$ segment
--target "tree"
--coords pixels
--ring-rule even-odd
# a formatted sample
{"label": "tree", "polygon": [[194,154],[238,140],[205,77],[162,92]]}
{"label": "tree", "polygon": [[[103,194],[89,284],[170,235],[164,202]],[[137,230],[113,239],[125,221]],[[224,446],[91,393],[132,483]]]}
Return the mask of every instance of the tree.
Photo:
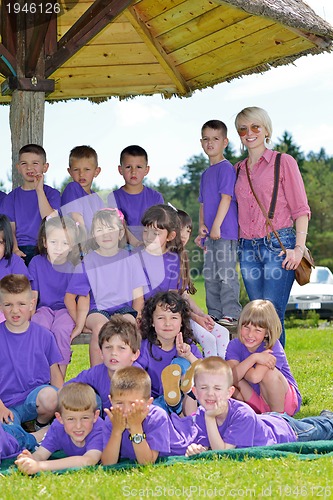
{"label": "tree", "polygon": [[282,153],[286,153],[292,156],[296,160],[301,171],[303,174],[303,170],[302,168],[305,160],[304,153],[300,149],[300,147],[296,145],[293,141],[293,137],[289,132],[285,131],[277,144],[275,149]]}

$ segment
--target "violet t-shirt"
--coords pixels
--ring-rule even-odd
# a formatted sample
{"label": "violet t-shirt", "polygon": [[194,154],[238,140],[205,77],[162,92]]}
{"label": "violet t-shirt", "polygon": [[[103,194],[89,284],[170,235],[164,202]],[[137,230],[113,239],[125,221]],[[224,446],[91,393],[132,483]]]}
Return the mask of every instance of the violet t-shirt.
{"label": "violet t-shirt", "polygon": [[[297,395],[298,403],[297,411],[299,411],[301,405],[302,399],[297,383],[292,374],[287,360],[285,352],[279,340],[278,339],[271,349],[273,354],[276,358],[276,363],[275,367],[284,375],[290,385],[294,387]],[[242,342],[237,337],[229,342],[227,347],[225,359],[228,360],[235,360],[240,363],[249,357],[254,352],[250,352]],[[260,385],[248,382],[259,396],[260,394]],[[262,343],[255,352],[259,353],[266,350],[265,344],[263,341]]]}
{"label": "violet t-shirt", "polygon": [[93,191],[89,195],[78,182],[73,181],[66,186],[61,196],[61,210],[64,215],[69,215],[74,212],[76,212],[82,215],[86,229],[89,233],[91,225],[94,214],[99,210],[104,208],[105,204],[98,194]]}
{"label": "violet t-shirt", "polygon": [[[91,386],[100,397],[102,401],[102,406],[103,416],[105,416],[104,409],[106,408],[110,408],[109,394],[110,394],[111,381],[108,368],[102,363],[89,369],[82,371],[75,377],[67,382],[65,383],[78,382],[85,383]],[[131,365],[134,366],[141,367],[136,361]]]}
{"label": "violet t-shirt", "polygon": [[136,254],[138,255],[147,280],[147,284],[144,288],[144,292],[145,300],[161,291],[176,290],[181,290],[182,282],[180,276],[180,262],[179,255],[174,252],[167,252],[161,255],[153,255],[143,250],[139,250]]}
{"label": "violet t-shirt", "polygon": [[141,220],[146,210],[152,206],[159,204],[163,204],[164,200],[162,194],[157,191],[143,185],[143,190],[137,194],[129,194],[122,188],[115,190],[108,195],[107,204],[109,208],[118,208],[124,215],[127,224],[131,232],[141,241],[142,239],[142,229]]}
{"label": "violet t-shirt", "polygon": [[21,449],[18,442],[14,436],[10,434],[5,431],[2,425],[0,425],[0,464],[2,460],[16,457],[22,450]]}
{"label": "violet t-shirt", "polygon": [[44,306],[48,307],[55,311],[65,308],[64,299],[65,294],[74,270],[74,266],[69,262],[59,265],[52,265],[46,255],[36,255],[30,262],[28,267],[32,280],[32,289],[38,292],[38,302],[37,309]]}
{"label": "violet t-shirt", "polygon": [[[141,344],[140,355],[137,361],[148,373],[151,379],[152,385],[152,391],[151,395],[155,398],[163,394],[163,388],[161,380],[161,373],[166,366],[170,365],[174,358],[178,357],[177,350],[175,345],[170,351],[165,351],[159,346],[149,343],[148,339],[144,339]],[[190,344],[191,350],[195,357],[202,358],[202,354],[194,342]],[[152,349],[150,352],[150,346]]]}
{"label": "violet t-shirt", "polygon": [[[294,442],[297,440],[296,436],[291,427],[283,417],[279,415],[269,413],[257,415],[251,407],[247,404],[233,399],[228,399],[228,413],[226,418],[222,424],[217,426],[219,433],[225,443],[235,446],[237,448],[274,445],[279,443]],[[192,419],[197,431],[196,435],[192,435],[192,442],[209,447],[208,435],[205,420],[205,410],[201,405],[194,416],[189,416],[182,419],[176,415],[172,415],[172,422],[175,428],[180,432],[186,424],[186,420]]]}
{"label": "violet t-shirt", "polygon": [[103,431],[104,423],[102,419],[98,418],[94,424],[92,430],[86,437],[84,446],[79,447],[74,444],[69,435],[65,432],[64,427],[58,420],[54,420],[42,441],[40,445],[52,453],[62,450],[68,457],[73,456],[83,456],[87,451],[94,450],[103,451]]}
{"label": "violet t-shirt", "polygon": [[131,254],[125,250],[120,250],[114,257],[100,256],[97,252],[93,251],[85,256],[83,262],[77,266],[68,286],[68,292],[77,295],[86,296],[90,292],[90,309],[95,309],[107,311],[111,314],[120,308],[126,306],[131,306],[133,298],[133,290],[137,288],[142,287],[146,284],[146,279],[139,260],[137,254]]}
{"label": "violet t-shirt", "polygon": [[0,279],[9,274],[22,274],[26,276],[31,281],[31,277],[25,264],[22,258],[13,253],[10,259],[6,259],[5,257],[0,260]]}
{"label": "violet t-shirt", "polygon": [[2,204],[4,199],[7,195],[5,192],[1,191],[0,192],[0,213],[2,213],[1,208],[2,208]]}
{"label": "violet t-shirt", "polygon": [[234,168],[228,160],[224,160],[207,168],[202,174],[200,182],[200,188],[198,201],[203,204],[204,223],[210,232],[217,213],[218,208],[221,201],[221,195],[225,194],[232,197],[229,209],[221,225],[220,232],[221,238],[228,240],[238,240],[238,218],[236,198],[234,192],[236,177],[236,173]]}
{"label": "violet t-shirt", "polygon": [[38,324],[31,322],[28,328],[25,332],[17,334],[8,331],[5,322],[0,324],[0,398],[7,407],[11,407],[23,403],[30,392],[41,385],[50,383],[50,366],[63,360],[59,350],[53,335],[49,330]]}
{"label": "violet t-shirt", "polygon": [[[37,195],[35,190],[23,190],[22,187],[18,187],[9,193],[3,200],[2,211],[16,226],[16,238],[19,246],[26,245],[36,245],[39,228],[42,220],[40,214]],[[57,211],[60,207],[60,195],[59,191],[49,186],[44,185],[44,192],[51,207]]]}

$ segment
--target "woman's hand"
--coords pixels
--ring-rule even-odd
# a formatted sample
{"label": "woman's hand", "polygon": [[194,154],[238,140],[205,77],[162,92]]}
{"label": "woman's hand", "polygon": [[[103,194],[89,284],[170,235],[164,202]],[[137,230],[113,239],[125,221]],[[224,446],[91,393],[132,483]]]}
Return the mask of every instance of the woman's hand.
{"label": "woman's hand", "polygon": [[301,247],[297,245],[294,249],[286,249],[286,253],[285,254],[282,250],[279,255],[280,256],[286,255],[285,256],[285,258],[282,263],[282,268],[286,269],[287,270],[294,270],[297,268],[301,261],[304,253],[304,251]]}

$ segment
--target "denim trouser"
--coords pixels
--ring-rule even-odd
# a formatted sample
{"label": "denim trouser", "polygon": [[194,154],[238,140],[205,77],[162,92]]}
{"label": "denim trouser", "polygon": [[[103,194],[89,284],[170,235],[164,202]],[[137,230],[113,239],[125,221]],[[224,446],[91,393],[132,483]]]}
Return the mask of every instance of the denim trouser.
{"label": "denim trouser", "polygon": [[15,437],[18,443],[21,450],[26,449],[32,452],[34,452],[38,446],[36,439],[32,434],[25,431],[21,426],[13,424],[4,424],[3,422],[2,426],[5,431]]}
{"label": "denim trouser", "polygon": [[224,316],[228,316],[238,319],[240,314],[241,308],[239,301],[239,291],[240,287],[238,274],[236,270],[237,251],[237,241],[224,239],[214,240],[207,238],[205,243],[203,277],[204,277],[206,293],[206,305],[209,314],[219,319]]}
{"label": "denim trouser", "polygon": [[296,419],[284,413],[285,414],[280,415],[286,420],[297,436],[297,440],[302,442],[320,440],[333,440],[333,419],[322,416],[307,417],[302,419]]}
{"label": "denim trouser", "polygon": [[[270,300],[273,304],[281,321],[282,327],[282,333],[280,339],[281,344],[285,346],[284,314],[295,275],[293,270],[286,271],[281,265],[285,257],[284,255],[278,257],[281,250],[281,246],[274,235],[270,232],[269,237],[250,239],[240,239],[238,246],[238,254],[243,281],[250,300],[261,299]],[[285,228],[277,231],[282,242],[287,249],[294,248],[296,240],[295,232],[293,228]]]}

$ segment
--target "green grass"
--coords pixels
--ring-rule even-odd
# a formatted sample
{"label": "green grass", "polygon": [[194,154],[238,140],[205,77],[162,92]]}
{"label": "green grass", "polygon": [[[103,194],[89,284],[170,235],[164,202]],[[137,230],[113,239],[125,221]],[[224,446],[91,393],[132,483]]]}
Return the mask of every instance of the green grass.
{"label": "green grass", "polygon": [[[221,496],[235,498],[333,498],[332,457],[324,457],[313,461],[299,460],[295,457],[266,459],[257,459],[249,458],[240,462],[224,458],[205,461],[199,460],[188,464],[178,463],[171,466],[149,466],[123,471],[99,468],[95,470],[86,469],[60,475],[47,473],[34,477],[25,477],[15,469],[10,476],[0,477],[0,500],[43,498],[72,499],[109,499],[161,497],[172,498],[213,498]],[[324,408],[333,409],[332,351],[333,328],[317,329],[292,328],[287,330],[287,356],[293,373],[299,385],[303,398],[303,404],[298,417],[317,414]],[[69,378],[88,366],[88,345],[75,345],[73,349],[73,357],[68,372]]]}

